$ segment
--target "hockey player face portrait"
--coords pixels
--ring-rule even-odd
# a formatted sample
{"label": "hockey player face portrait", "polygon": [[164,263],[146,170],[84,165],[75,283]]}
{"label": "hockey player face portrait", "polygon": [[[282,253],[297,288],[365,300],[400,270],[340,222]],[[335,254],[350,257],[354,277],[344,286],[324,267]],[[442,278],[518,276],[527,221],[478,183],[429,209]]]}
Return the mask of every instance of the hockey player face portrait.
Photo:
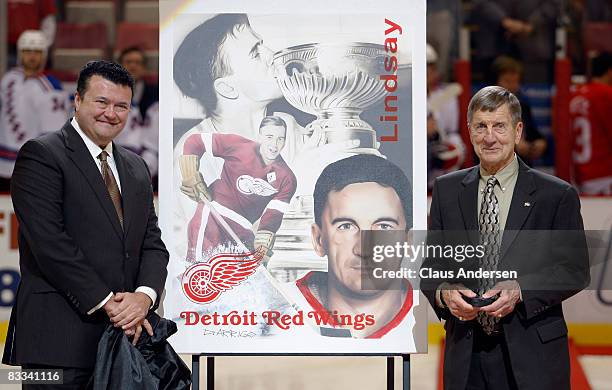
{"label": "hockey player face portrait", "polygon": [[362,182],[348,185],[339,191],[333,191],[329,193],[326,205],[322,213],[321,226],[313,223],[312,230],[312,237],[314,248],[317,254],[322,257],[327,255],[328,261],[329,288],[338,289],[340,293],[346,296],[368,296],[376,292],[361,289],[361,268],[364,257],[361,246],[361,230],[406,230],[407,225],[401,201],[395,190],[390,187],[386,187],[374,182]]}
{"label": "hockey player face portrait", "polygon": [[215,89],[218,93],[230,99],[247,98],[252,101],[264,102],[271,101],[282,96],[281,92],[274,76],[272,66],[272,50],[265,46],[261,37],[247,24],[236,28],[233,35],[228,35],[220,50],[231,70],[230,75],[214,80]]}
{"label": "hockey player face portrait", "polygon": [[75,116],[84,133],[99,146],[105,146],[115,138],[125,126],[129,114],[132,94],[130,87],[116,84],[98,75],[93,75],[87,82],[87,87],[82,97],[78,92],[75,95]]}
{"label": "hockey player face portrait", "polygon": [[261,128],[258,139],[260,146],[260,153],[265,163],[268,164],[276,160],[285,145],[286,139],[286,129],[282,126],[269,125]]}

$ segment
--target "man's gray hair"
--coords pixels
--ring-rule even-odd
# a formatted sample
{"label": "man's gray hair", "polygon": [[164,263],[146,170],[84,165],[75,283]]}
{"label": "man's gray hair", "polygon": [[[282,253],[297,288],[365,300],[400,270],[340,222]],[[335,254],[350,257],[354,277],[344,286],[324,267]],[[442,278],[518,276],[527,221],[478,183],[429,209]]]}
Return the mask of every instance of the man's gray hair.
{"label": "man's gray hair", "polygon": [[474,113],[480,111],[485,111],[492,112],[507,103],[510,112],[513,126],[516,126],[521,120],[522,113],[520,103],[516,96],[505,88],[498,86],[488,86],[480,90],[474,95],[470,101],[467,114],[469,125],[472,121]]}

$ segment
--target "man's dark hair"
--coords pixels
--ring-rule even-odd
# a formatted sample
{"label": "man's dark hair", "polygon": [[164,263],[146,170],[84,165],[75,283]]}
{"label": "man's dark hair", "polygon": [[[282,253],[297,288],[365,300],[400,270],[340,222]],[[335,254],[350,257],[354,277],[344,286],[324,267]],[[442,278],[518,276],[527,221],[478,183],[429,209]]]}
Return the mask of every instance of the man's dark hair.
{"label": "man's dark hair", "polygon": [[[393,188],[401,201],[407,225],[407,229],[412,227],[412,190],[410,182],[402,170],[396,165],[381,157],[365,154],[359,154],[334,162],[325,168],[317,180],[314,191],[314,214],[315,222],[320,228],[322,224],[322,215],[328,200],[328,196],[333,191],[342,191],[347,185],[358,183],[373,182],[385,187]],[[376,207],[377,199],[372,199],[372,207]]]}
{"label": "man's dark hair", "polygon": [[604,52],[593,58],[591,65],[592,75],[594,77],[600,77],[604,75],[612,66],[612,52]]}
{"label": "man's dark hair", "polygon": [[126,48],[121,51],[117,60],[119,64],[123,64],[124,57],[128,54],[135,52],[139,53],[141,56],[143,61],[143,65],[147,65],[147,60],[146,55],[144,51],[141,47],[137,46],[131,46],[127,48]]}
{"label": "man's dark hair", "polygon": [[175,82],[183,94],[199,101],[205,112],[206,116],[213,116],[217,105],[217,98],[214,88],[214,80],[229,75],[233,72],[222,52],[222,47],[228,36],[235,36],[236,32],[250,25],[246,14],[220,14],[204,22],[190,32],[184,39],[176,52],[173,62],[173,73]]}
{"label": "man's dark hair", "polygon": [[124,67],[117,63],[104,60],[89,61],[80,71],[77,82],[77,92],[79,96],[83,97],[88,87],[89,79],[93,76],[97,75],[115,84],[130,87],[133,94],[134,83],[134,79]]}
{"label": "man's dark hair", "polygon": [[498,56],[494,61],[491,68],[492,72],[495,76],[497,82],[501,76],[507,73],[517,73],[521,75],[523,74],[523,65],[517,60],[511,57],[507,56]]}

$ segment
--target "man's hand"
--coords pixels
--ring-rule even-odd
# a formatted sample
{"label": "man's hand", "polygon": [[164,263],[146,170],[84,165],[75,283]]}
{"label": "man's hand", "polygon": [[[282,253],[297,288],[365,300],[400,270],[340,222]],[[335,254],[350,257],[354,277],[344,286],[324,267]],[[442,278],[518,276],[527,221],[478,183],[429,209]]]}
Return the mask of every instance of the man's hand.
{"label": "man's hand", "polygon": [[490,305],[482,307],[480,310],[491,316],[501,318],[507,315],[513,311],[517,302],[520,300],[520,286],[516,280],[507,280],[498,283],[490,290],[483,294],[483,298],[489,298],[499,294],[499,298]]}
{"label": "man's hand", "polygon": [[530,34],[533,30],[533,26],[520,20],[511,18],[504,18],[501,22],[502,26],[508,33],[513,34]]}
{"label": "man's hand", "polygon": [[103,308],[108,316],[110,318],[111,318],[119,314],[121,310],[120,310],[118,302],[114,300],[114,295],[104,304]]}
{"label": "man's hand", "polygon": [[200,171],[193,177],[183,179],[181,185],[180,190],[193,201],[198,202],[202,199],[202,196],[212,202],[212,196],[208,188],[205,183]]}
{"label": "man's hand", "polygon": [[441,298],[448,308],[453,316],[457,317],[461,321],[468,321],[474,319],[477,315],[480,308],[474,307],[466,302],[463,298],[463,296],[471,297],[475,297],[476,295],[473,291],[462,284],[450,284],[441,287]]}
{"label": "man's hand", "polygon": [[198,202],[200,201],[202,196],[212,202],[212,196],[208,188],[205,183],[201,173],[198,167],[199,166],[198,157],[194,155],[181,155],[179,161],[182,178],[181,191],[192,200]]}
{"label": "man's hand", "polygon": [[152,303],[151,298],[147,295],[141,292],[135,292],[133,293],[128,292],[124,293],[118,293],[111,299],[118,303],[118,309],[119,313],[115,313],[110,319],[113,323],[115,327],[120,327],[124,330],[134,327],[145,318]]}
{"label": "man's hand", "polygon": [[150,336],[153,336],[153,329],[147,319],[143,319],[143,320],[133,327],[123,330],[127,337],[132,337],[133,335],[132,345],[136,345],[142,333],[142,329],[144,328]]}
{"label": "man's hand", "polygon": [[271,254],[274,243],[275,235],[272,231],[261,230],[256,233],[254,240],[254,245],[256,256],[262,256],[262,263],[266,266]]}

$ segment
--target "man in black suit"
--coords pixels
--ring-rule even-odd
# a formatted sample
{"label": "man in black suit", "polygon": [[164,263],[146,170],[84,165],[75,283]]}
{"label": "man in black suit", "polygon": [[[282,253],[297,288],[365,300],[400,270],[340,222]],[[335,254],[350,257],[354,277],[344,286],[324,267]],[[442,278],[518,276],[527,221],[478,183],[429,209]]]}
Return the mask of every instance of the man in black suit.
{"label": "man in black suit", "polygon": [[[520,103],[513,94],[501,87],[485,87],[473,97],[468,108],[468,119],[471,141],[481,165],[439,177],[435,182],[430,213],[430,231],[439,231],[446,241],[452,232],[462,231],[466,238],[484,245],[486,254],[475,263],[486,270],[516,270],[518,277],[511,279],[477,279],[470,285],[466,279],[455,278],[422,279],[421,287],[439,318],[445,320],[446,340],[444,363],[444,389],[569,389],[569,357],[566,325],[560,303],[583,288],[589,281],[587,256],[578,195],[574,188],[562,180],[531,169],[515,156],[514,147],[521,141],[522,129]],[[467,267],[465,263],[427,258],[423,267],[437,269]],[[468,303],[464,298],[479,295],[485,298],[497,297],[494,302],[481,307]],[[573,251],[561,250],[564,243],[558,236],[566,231]],[[553,237],[544,243],[539,240],[544,229]]]}
{"label": "man in black suit", "polygon": [[109,321],[137,340],[143,329],[152,334],[151,325],[144,319],[148,311],[156,307],[165,282],[168,254],[162,240],[155,213],[149,171],[141,158],[112,142],[124,127],[130,107],[133,79],[122,66],[106,61],[95,61],[87,64],[80,73],[75,96],[75,116],[60,130],[29,141],[20,150],[15,167],[11,189],[13,205],[19,222],[19,244],[21,280],[15,304],[12,311],[3,360],[4,364],[21,365],[25,368],[60,368],[64,370],[64,388],[79,389],[89,380],[95,362],[98,340]]}

